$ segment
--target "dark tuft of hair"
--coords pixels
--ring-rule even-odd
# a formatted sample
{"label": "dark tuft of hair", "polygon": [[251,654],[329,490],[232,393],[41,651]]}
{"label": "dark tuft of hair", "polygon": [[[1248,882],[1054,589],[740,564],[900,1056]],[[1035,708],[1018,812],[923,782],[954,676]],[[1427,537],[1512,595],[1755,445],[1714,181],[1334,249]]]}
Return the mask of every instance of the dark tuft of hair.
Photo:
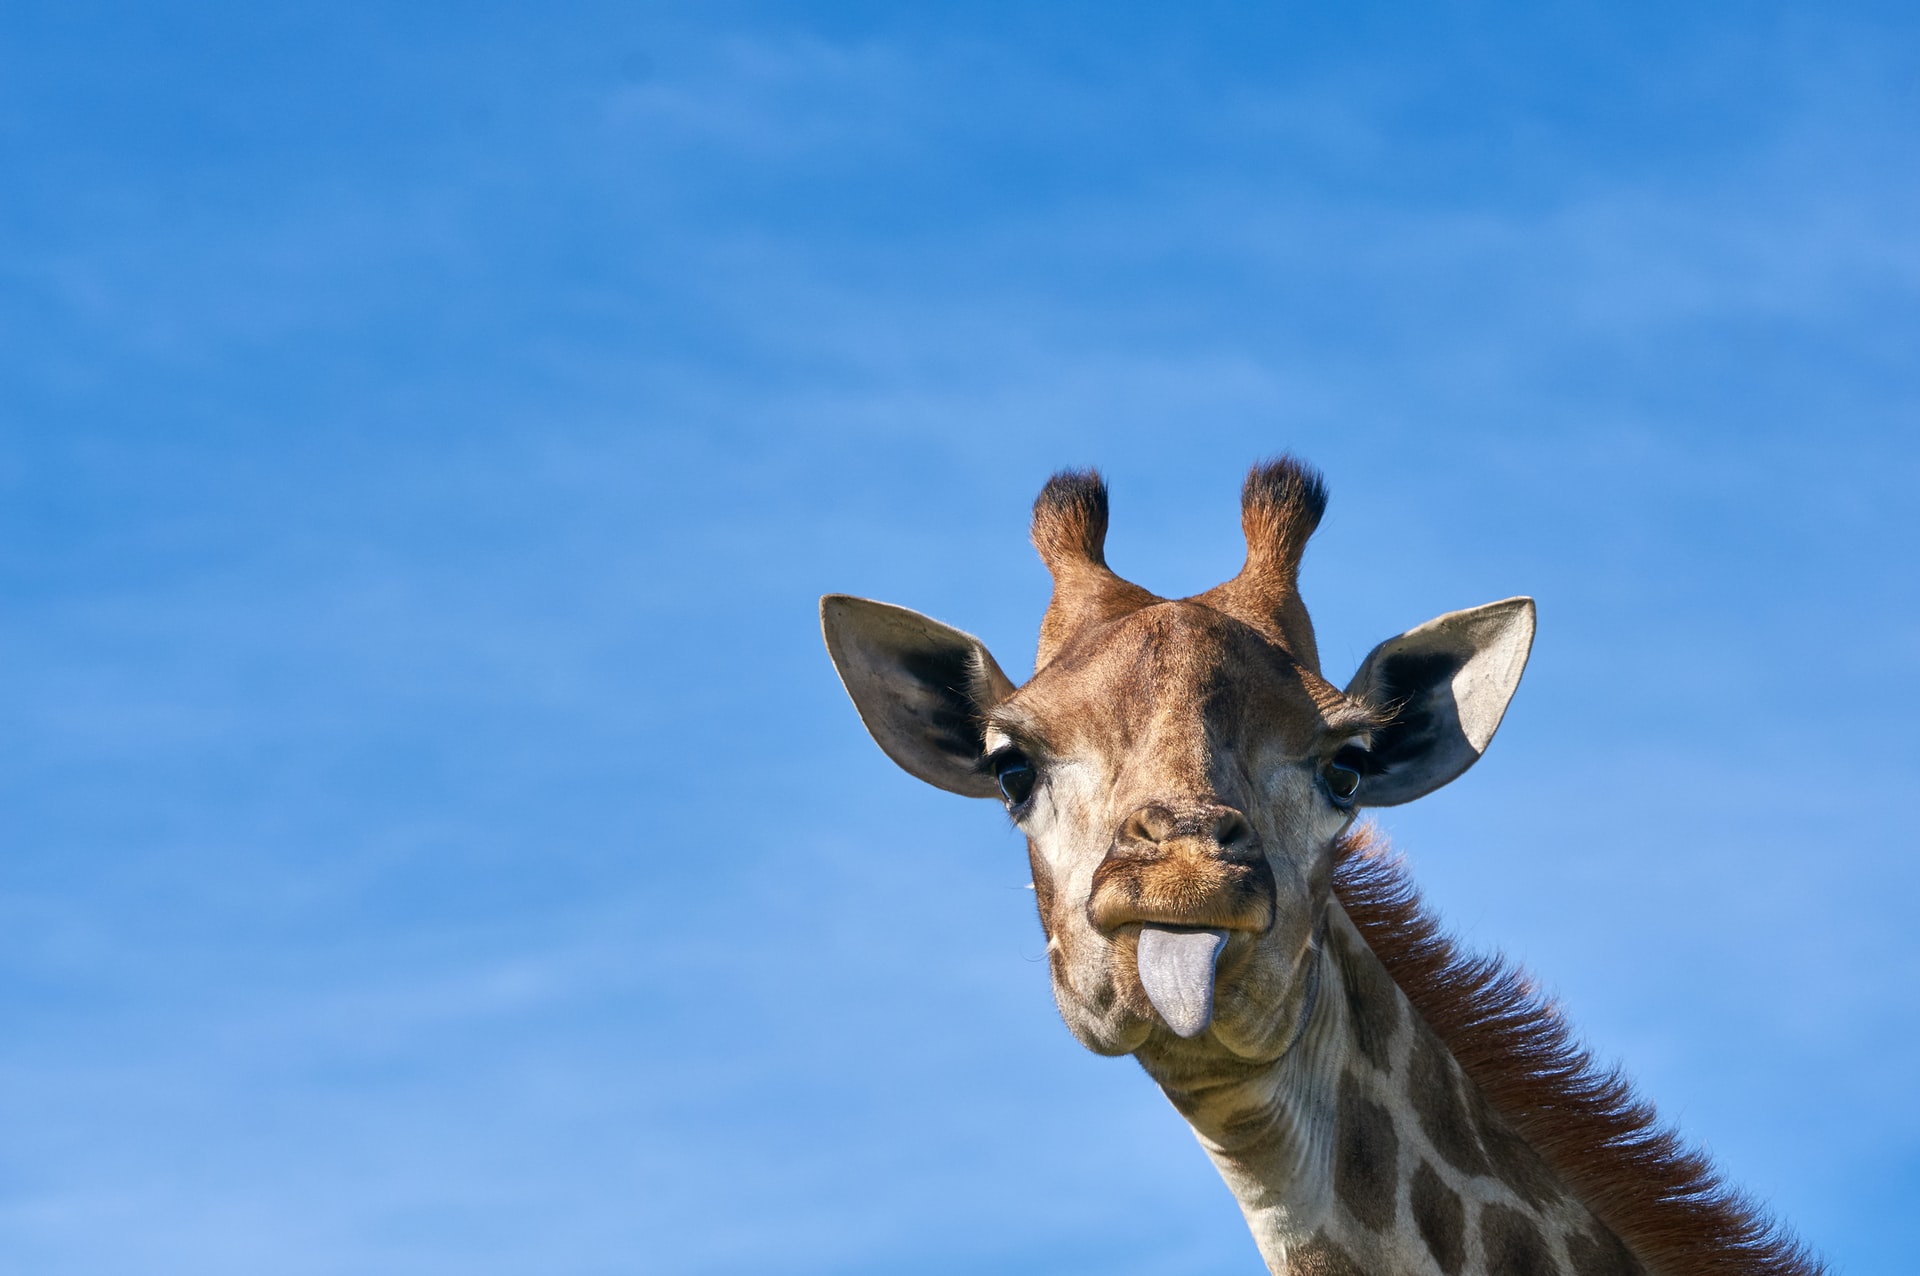
{"label": "dark tuft of hair", "polygon": [[1329,497],[1320,471],[1288,453],[1251,467],[1243,488],[1242,514],[1250,561],[1260,557],[1290,576],[1297,567],[1308,540],[1323,518]]}
{"label": "dark tuft of hair", "polygon": [[1104,541],[1108,525],[1108,496],[1105,481],[1095,469],[1059,471],[1050,478],[1034,502],[1031,535],[1035,547],[1050,570],[1078,561],[1104,567]]}

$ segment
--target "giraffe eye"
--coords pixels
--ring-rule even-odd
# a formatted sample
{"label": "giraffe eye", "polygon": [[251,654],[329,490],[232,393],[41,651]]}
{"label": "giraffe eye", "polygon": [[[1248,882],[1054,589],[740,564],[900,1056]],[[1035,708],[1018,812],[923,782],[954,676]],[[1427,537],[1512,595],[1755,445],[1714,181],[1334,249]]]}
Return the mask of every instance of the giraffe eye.
{"label": "giraffe eye", "polygon": [[1030,760],[1017,750],[1009,749],[995,755],[991,760],[993,772],[1005,799],[1011,808],[1023,806],[1030,796],[1036,779],[1036,772]]}
{"label": "giraffe eye", "polygon": [[1333,804],[1342,809],[1351,807],[1357,794],[1366,760],[1364,750],[1352,746],[1342,749],[1323,766],[1321,774],[1323,784]]}

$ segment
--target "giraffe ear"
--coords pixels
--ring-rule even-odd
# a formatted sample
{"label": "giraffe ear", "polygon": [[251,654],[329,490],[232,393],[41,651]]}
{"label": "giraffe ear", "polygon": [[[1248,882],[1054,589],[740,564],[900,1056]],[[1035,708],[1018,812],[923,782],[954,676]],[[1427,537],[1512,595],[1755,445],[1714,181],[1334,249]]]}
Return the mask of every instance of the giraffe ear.
{"label": "giraffe ear", "polygon": [[1496,731],[1524,671],[1535,629],[1534,600],[1520,597],[1446,614],[1379,645],[1369,654],[1347,688],[1347,694],[1393,715],[1387,726],[1374,732],[1355,802],[1360,806],[1389,806],[1413,800],[1453,780],[1479,759]]}
{"label": "giraffe ear", "polygon": [[885,753],[906,772],[939,788],[971,797],[999,797],[994,777],[981,768],[984,712],[1013,693],[1013,685],[978,639],[905,608],[844,595],[827,595],[821,599],[822,628],[829,654],[866,728]]}

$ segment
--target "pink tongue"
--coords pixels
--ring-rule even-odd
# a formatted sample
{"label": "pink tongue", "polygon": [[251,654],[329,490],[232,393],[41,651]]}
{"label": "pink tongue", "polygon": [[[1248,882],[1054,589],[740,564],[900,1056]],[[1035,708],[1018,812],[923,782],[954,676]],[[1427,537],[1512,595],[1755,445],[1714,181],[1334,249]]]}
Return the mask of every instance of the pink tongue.
{"label": "pink tongue", "polygon": [[1206,1029],[1213,1013],[1213,981],[1216,960],[1226,941],[1227,932],[1215,929],[1173,929],[1145,924],[1139,934],[1137,963],[1140,980],[1149,1000],[1170,1028],[1182,1038],[1192,1038]]}

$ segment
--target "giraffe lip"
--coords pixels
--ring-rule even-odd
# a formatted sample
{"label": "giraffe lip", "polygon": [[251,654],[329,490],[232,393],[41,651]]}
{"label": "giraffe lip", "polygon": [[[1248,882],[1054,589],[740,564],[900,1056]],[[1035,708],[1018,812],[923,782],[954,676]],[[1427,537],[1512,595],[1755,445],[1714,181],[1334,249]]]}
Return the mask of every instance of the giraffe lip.
{"label": "giraffe lip", "polygon": [[1110,934],[1131,922],[1177,929],[1215,929],[1263,933],[1273,921],[1276,890],[1267,862],[1237,863],[1215,860],[1179,864],[1145,863],[1109,856],[1096,870],[1087,914],[1095,927]]}
{"label": "giraffe lip", "polygon": [[1187,910],[1105,907],[1097,906],[1090,911],[1095,925],[1113,937],[1129,926],[1155,929],[1174,933],[1216,931],[1257,936],[1264,933],[1271,924],[1271,911],[1261,900],[1258,905],[1248,907]]}

